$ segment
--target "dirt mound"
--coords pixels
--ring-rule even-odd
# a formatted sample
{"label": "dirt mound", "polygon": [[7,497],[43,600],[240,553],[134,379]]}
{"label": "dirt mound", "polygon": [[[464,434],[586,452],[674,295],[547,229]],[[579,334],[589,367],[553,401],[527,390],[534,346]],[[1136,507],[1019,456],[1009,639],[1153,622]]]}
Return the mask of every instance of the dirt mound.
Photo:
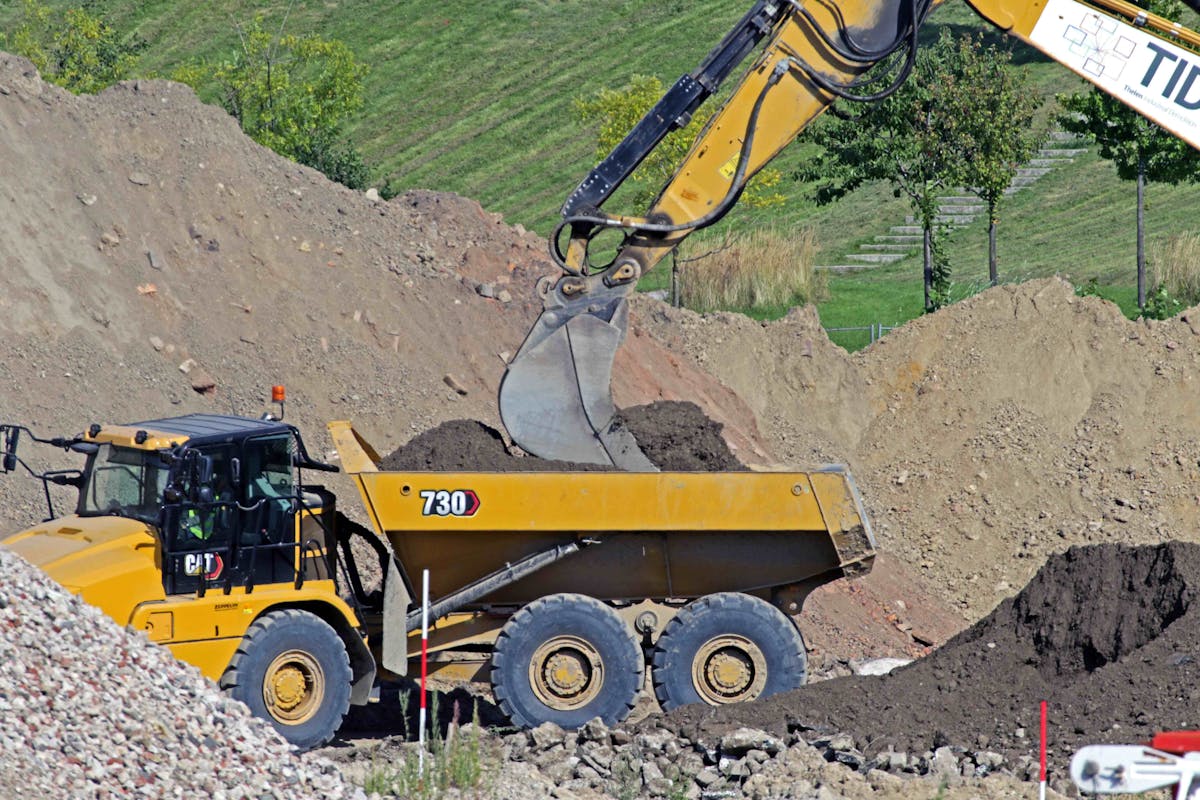
{"label": "dirt mound", "polygon": [[676,729],[698,731],[711,738],[741,725],[782,733],[787,730],[847,732],[868,757],[889,750],[918,754],[943,746],[1001,752],[1012,764],[1036,751],[1038,701],[1049,701],[1053,750],[1062,758],[1088,742],[1143,741],[1155,730],[1194,726],[1194,710],[1185,699],[1200,673],[1193,651],[1200,636],[1200,606],[1191,603],[1200,585],[1200,546],[1189,542],[1136,547],[1111,544],[1075,547],[1053,558],[1017,596],[1004,602],[994,612],[926,658],[886,676],[842,678],[813,685],[760,703],[716,709],[689,707],[668,714],[665,724]]}
{"label": "dirt mound", "polygon": [[1049,279],[995,288],[900,327],[867,349],[850,356],[829,342],[812,310],[798,310],[769,325],[728,314],[702,316],[642,302],[637,306],[639,325],[733,388],[757,414],[760,429],[770,434],[772,448],[787,464],[824,460],[848,462],[860,484],[882,548],[908,564],[968,619],[976,619],[1028,581],[1047,556],[1071,545],[1093,542],[1153,543],[1169,539],[1196,540],[1200,529],[1200,438],[1194,426],[1200,407],[1195,388],[1195,365],[1200,359],[1200,314],[1195,310],[1165,322],[1130,322],[1113,305],[1094,297],[1078,297],[1065,281]]}
{"label": "dirt mound", "polygon": [[[451,420],[420,434],[381,460],[379,467],[386,470],[485,471],[507,472],[520,471],[589,471],[603,469],[596,465],[547,460],[527,455],[517,455],[510,451],[500,431],[476,420]],[[619,411],[620,421],[633,435],[650,461],[664,471],[695,471],[740,470],[746,469],[733,455],[721,434],[722,425],[709,419],[695,403],[662,401]]]}
{"label": "dirt mound", "polygon": [[[124,82],[96,96],[74,96],[42,81],[27,60],[0,53],[0,145],[6,157],[0,200],[7,210],[0,223],[0,386],[0,420],[27,422],[46,435],[76,433],[94,421],[123,421],[190,412],[230,412],[256,415],[267,407],[266,386],[284,382],[289,390],[288,418],[305,432],[312,450],[333,457],[323,426],[329,419],[349,419],[382,453],[446,419],[471,418],[497,425],[496,392],[506,359],[515,353],[541,307],[532,290],[537,277],[559,273],[546,257],[544,238],[510,225],[465,197],[416,190],[386,202],[373,201],[254,144],[223,110],[202,104],[187,87],[163,81]],[[621,406],[692,397],[719,422],[740,454],[764,453],[753,416],[729,389],[647,336],[633,335],[624,346],[614,388]],[[0,519],[6,530],[41,517],[40,486],[8,479]],[[353,486],[334,476],[332,488],[353,497]]]}

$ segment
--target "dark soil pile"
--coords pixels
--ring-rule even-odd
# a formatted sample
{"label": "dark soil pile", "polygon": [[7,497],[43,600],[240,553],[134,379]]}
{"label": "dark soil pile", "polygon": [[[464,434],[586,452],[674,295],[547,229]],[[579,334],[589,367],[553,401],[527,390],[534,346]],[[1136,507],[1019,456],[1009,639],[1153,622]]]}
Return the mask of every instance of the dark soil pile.
{"label": "dark soil pile", "polygon": [[1200,546],[1190,542],[1137,547],[1111,544],[1075,547],[1050,559],[1023,591],[930,656],[887,676],[843,678],[809,686],[753,704],[720,708],[686,707],[666,716],[667,727],[707,738],[741,725],[782,733],[788,729],[849,732],[868,757],[891,749],[918,754],[945,745],[1000,752],[1012,762],[1037,752],[1039,700],[1048,700],[1050,711],[1050,746],[1060,765],[1078,747],[1088,743],[1145,741],[1157,730],[1197,726],[1200,628],[1200,608],[1190,605],[1200,584]]}
{"label": "dark soil pile", "polygon": [[[418,435],[379,462],[380,469],[396,471],[588,471],[605,469],[596,465],[547,460],[531,456],[515,455],[509,451],[499,431],[481,422],[461,419],[449,421]],[[708,418],[698,406],[691,402],[662,401],[625,409],[620,412],[620,421],[633,435],[649,459],[663,471],[700,471],[743,470],[744,466],[734,457],[721,434],[722,425]]]}
{"label": "dark soil pile", "polygon": [[722,425],[708,418],[696,404],[684,401],[661,401],[656,403],[620,410],[620,423],[631,432],[645,454],[663,471],[740,471],[746,469],[732,453],[722,435]]}
{"label": "dark soil pile", "polygon": [[394,471],[465,471],[502,472],[554,470],[561,471],[579,471],[601,469],[595,465],[546,460],[531,456],[524,457],[510,453],[499,430],[476,420],[458,419],[445,422],[418,435],[379,462],[379,469]]}

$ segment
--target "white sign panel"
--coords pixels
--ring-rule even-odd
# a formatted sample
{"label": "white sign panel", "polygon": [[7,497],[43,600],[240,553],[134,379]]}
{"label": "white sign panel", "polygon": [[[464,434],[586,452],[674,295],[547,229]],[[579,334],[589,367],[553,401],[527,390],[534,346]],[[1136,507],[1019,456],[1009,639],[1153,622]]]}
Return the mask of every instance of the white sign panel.
{"label": "white sign panel", "polygon": [[1033,44],[1082,76],[1196,147],[1200,149],[1200,55],[1158,38],[1141,29],[1099,13],[1071,0],[1047,0],[1046,7],[1030,35]]}

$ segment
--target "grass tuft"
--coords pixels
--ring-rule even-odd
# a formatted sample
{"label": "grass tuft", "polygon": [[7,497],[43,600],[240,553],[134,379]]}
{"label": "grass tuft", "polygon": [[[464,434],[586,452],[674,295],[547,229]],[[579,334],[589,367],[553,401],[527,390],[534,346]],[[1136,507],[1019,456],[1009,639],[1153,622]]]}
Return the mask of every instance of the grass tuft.
{"label": "grass tuft", "polygon": [[815,271],[815,257],[818,250],[815,234],[807,227],[788,232],[772,226],[729,236],[723,245],[685,264],[681,270],[681,295],[683,304],[691,309],[703,312],[721,309],[746,309],[800,305],[818,299],[824,291],[824,279]]}
{"label": "grass tuft", "polygon": [[1157,287],[1163,287],[1170,296],[1189,306],[1200,304],[1200,234],[1192,232],[1182,232],[1168,237],[1151,248],[1150,265],[1152,284]]}

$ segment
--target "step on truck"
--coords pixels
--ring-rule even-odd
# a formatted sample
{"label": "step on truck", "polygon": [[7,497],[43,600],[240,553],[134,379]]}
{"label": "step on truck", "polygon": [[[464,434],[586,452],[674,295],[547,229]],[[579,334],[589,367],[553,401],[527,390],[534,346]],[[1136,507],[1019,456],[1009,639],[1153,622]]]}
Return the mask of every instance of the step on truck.
{"label": "step on truck", "polygon": [[[49,519],[0,541],[69,590],[196,667],[300,748],[319,746],[333,738],[351,704],[368,703],[378,682],[407,674],[421,653],[419,588],[424,570],[430,575],[428,666],[431,676],[489,682],[497,704],[517,726],[535,726],[547,720],[572,729],[597,716],[611,725],[625,718],[644,687],[665,707],[750,701],[804,683],[806,651],[794,619],[809,592],[825,582],[869,570],[876,549],[861,501],[849,472],[837,466],[811,472],[672,473],[574,472],[392,472],[378,470],[379,456],[348,422],[329,423],[341,465],[362,496],[361,524],[339,511],[334,493],[313,479],[340,468],[312,459],[297,428],[278,420],[194,414],[122,425],[93,424],[79,435],[46,439],[17,424],[0,425],[0,471],[26,470],[44,482]],[[36,472],[18,445],[26,439],[82,456],[82,468]],[[79,496],[71,513],[56,513],[54,486],[76,487]],[[356,562],[354,550],[379,558],[379,571]],[[383,574],[378,589],[365,580],[369,573]],[[351,547],[358,536],[371,547]]]}

